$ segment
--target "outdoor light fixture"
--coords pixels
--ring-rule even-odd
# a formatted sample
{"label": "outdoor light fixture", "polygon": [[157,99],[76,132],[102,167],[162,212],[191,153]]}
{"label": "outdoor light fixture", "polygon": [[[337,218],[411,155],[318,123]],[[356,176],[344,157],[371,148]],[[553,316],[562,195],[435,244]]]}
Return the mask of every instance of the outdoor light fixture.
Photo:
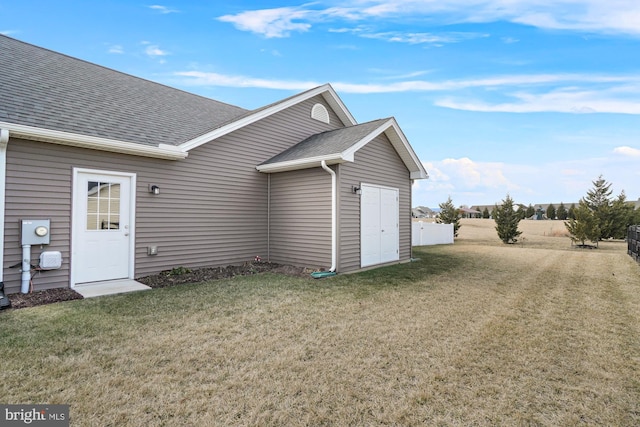
{"label": "outdoor light fixture", "polygon": [[151,185],[150,183],[149,188],[149,192],[152,194],[156,195],[160,194],[160,187],[156,185]]}
{"label": "outdoor light fixture", "polygon": [[352,191],[355,195],[356,194],[360,195],[361,193],[362,192],[360,187],[358,186],[352,186]]}

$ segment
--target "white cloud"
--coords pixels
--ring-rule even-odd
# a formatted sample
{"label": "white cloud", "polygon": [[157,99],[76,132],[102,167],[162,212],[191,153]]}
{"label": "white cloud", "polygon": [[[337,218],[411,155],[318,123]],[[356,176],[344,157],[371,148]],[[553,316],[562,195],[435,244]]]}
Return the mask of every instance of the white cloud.
{"label": "white cloud", "polygon": [[151,57],[160,57],[169,55],[169,52],[165,51],[161,49],[156,45],[148,45],[145,49],[145,54]]}
{"label": "white cloud", "polygon": [[19,33],[19,31],[15,30],[2,30],[1,29],[0,34],[7,36],[10,36]]}
{"label": "white cloud", "polygon": [[391,42],[413,44],[429,44],[456,43],[466,40],[489,37],[488,34],[465,32],[422,33],[414,33],[408,32],[406,33],[394,31],[395,32],[369,33],[363,33],[362,37],[375,39],[379,39]]}
{"label": "white cloud", "polygon": [[169,7],[164,6],[160,5],[150,5],[149,8],[162,14],[167,14],[180,12],[178,10],[169,8]]}
{"label": "white cloud", "polygon": [[300,8],[290,7],[282,7],[284,8],[267,9],[241,12],[235,15],[225,15],[218,18],[219,21],[232,23],[238,30],[249,31],[263,35],[268,38],[277,38],[286,37],[290,35],[292,31],[303,32],[308,31],[311,26],[309,23],[295,22],[294,21],[308,18],[311,12]]}
{"label": "white cloud", "polygon": [[124,52],[124,50],[122,46],[120,45],[110,45],[108,49],[108,53],[115,54],[123,54]]}
{"label": "white cloud", "polygon": [[429,179],[421,181],[419,186],[413,188],[414,196],[418,204],[422,204],[434,207],[451,196],[455,205],[468,204],[487,204],[499,202],[500,198],[510,192],[518,191],[527,192],[528,190],[517,184],[508,176],[513,173],[514,167],[498,162],[478,162],[466,157],[457,159],[449,158],[440,161],[422,162],[429,174]]}
{"label": "white cloud", "polygon": [[318,3],[311,3],[298,7],[287,7],[247,11],[217,18],[222,21],[233,23],[238,29],[257,33],[269,37],[287,37],[294,31],[308,31],[314,23],[336,21],[354,23],[406,17],[419,18],[437,24],[449,24],[475,22],[492,22],[505,21],[547,29],[640,35],[640,3],[635,0],[579,0],[534,1],[528,0],[375,0],[344,0],[339,3],[341,7],[318,8]]}
{"label": "white cloud", "polygon": [[638,98],[628,99],[623,94],[619,94],[617,88],[613,88],[598,90],[580,90],[576,88],[562,89],[539,94],[527,92],[517,92],[509,95],[516,102],[492,103],[484,101],[457,100],[451,97],[439,100],[435,104],[442,107],[468,111],[487,112],[530,113],[541,112],[553,112],[581,114],[594,113],[640,114],[640,102]]}
{"label": "white cloud", "polygon": [[479,162],[466,157],[455,159],[444,159],[439,161],[423,162],[430,175],[430,179],[420,181],[419,186],[413,186],[413,201],[415,206],[420,205],[435,207],[450,196],[456,205],[484,205],[498,203],[509,193],[516,203],[530,204],[564,202],[567,206],[578,201],[592,185],[592,181],[602,174],[608,182],[613,183],[614,195],[624,190],[631,201],[640,196],[637,192],[637,178],[640,174],[630,172],[638,158],[618,159],[614,157],[583,158],[567,161],[552,162],[534,165],[523,163],[515,164],[499,162]]}
{"label": "white cloud", "polygon": [[440,166],[447,171],[449,176],[454,176],[459,180],[465,182],[467,188],[474,189],[479,187],[500,188],[512,189],[518,187],[508,181],[503,172],[504,165],[501,163],[483,163],[475,162],[468,158],[464,157],[459,159],[448,158],[440,162]]}
{"label": "white cloud", "polygon": [[501,40],[503,43],[508,44],[518,43],[520,40],[516,38],[512,37],[502,37]]}
{"label": "white cloud", "polygon": [[621,147],[617,147],[613,150],[615,154],[620,154],[624,156],[633,157],[640,157],[640,149],[634,148],[627,146],[619,146]]}
{"label": "white cloud", "polygon": [[268,50],[266,49],[261,49],[260,52],[269,54],[276,57],[281,57],[283,56],[281,52],[279,50],[275,49]]}
{"label": "white cloud", "polygon": [[429,182],[438,185],[446,182],[451,188],[464,188],[466,191],[487,188],[503,188],[506,190],[517,188],[514,184],[510,183],[504,174],[504,164],[493,162],[476,162],[466,157],[457,159],[449,158],[436,162],[428,163],[426,167],[429,172]]}
{"label": "white cloud", "polygon": [[[465,94],[465,99],[458,99],[453,95],[434,101],[437,106],[461,110],[484,112],[530,113],[535,112],[556,112],[577,114],[602,113],[640,114],[640,76],[595,75],[583,74],[525,74],[523,75],[509,75],[471,79],[433,81],[418,79],[392,82],[387,79],[382,83],[363,83],[333,82],[332,86],[340,92],[366,94],[377,93],[426,92],[453,92],[468,89],[487,89],[483,91],[476,91],[478,97],[501,96],[509,101],[470,100],[469,94]],[[316,81],[275,80],[238,75],[228,75],[198,71],[179,71],[174,74],[183,78],[184,85],[201,86],[250,87],[285,90],[305,90],[325,83]],[[394,77],[396,79],[409,79],[423,75],[424,70]],[[151,44],[147,49],[149,54],[163,55],[167,54]],[[515,88],[519,90],[503,93],[494,89],[512,90]],[[600,89],[587,89],[582,88],[595,85]],[[559,85],[564,85],[558,89],[552,88]]]}
{"label": "white cloud", "polygon": [[234,76],[215,73],[194,71],[175,72],[175,75],[188,78],[182,82],[187,85],[204,86],[214,86],[252,88],[261,88],[285,90],[304,90],[321,85],[321,83],[309,81],[292,81],[274,80],[255,78],[243,76]]}

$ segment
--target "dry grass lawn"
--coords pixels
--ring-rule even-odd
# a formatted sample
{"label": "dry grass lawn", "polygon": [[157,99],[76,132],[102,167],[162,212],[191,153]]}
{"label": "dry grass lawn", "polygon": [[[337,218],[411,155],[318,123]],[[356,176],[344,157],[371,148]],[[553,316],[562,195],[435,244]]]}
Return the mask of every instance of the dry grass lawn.
{"label": "dry grass lawn", "polygon": [[548,426],[597,425],[640,426],[640,267],[627,254],[624,242],[605,242],[596,250],[575,249],[554,231],[561,221],[522,222],[524,244],[502,245],[489,220],[465,220],[455,245],[416,248],[417,262],[316,281],[270,274],[154,290],[149,292],[70,302],[0,313],[0,401],[4,403],[70,403],[73,426],[367,425],[419,426],[426,425],[539,425]]}

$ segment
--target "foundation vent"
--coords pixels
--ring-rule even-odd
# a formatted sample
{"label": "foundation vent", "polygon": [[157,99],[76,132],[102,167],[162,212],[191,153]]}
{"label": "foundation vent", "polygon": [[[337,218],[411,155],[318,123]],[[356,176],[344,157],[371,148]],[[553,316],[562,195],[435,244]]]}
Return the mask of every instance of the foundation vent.
{"label": "foundation vent", "polygon": [[328,112],[325,106],[323,105],[318,103],[313,106],[311,112],[311,118],[312,118],[325,123],[329,123],[330,121]]}

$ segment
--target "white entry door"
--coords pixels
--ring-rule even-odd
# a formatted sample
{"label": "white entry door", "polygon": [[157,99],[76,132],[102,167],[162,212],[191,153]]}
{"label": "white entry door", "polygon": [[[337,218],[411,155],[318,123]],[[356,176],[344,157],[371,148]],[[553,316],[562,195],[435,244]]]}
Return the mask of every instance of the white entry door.
{"label": "white entry door", "polygon": [[395,261],[399,260],[399,206],[398,189],[361,184],[361,267]]}
{"label": "white entry door", "polygon": [[90,282],[128,278],[133,274],[132,244],[133,240],[132,231],[133,225],[132,208],[134,199],[133,194],[135,176],[102,172],[76,170],[74,184],[72,269],[72,285]]}

